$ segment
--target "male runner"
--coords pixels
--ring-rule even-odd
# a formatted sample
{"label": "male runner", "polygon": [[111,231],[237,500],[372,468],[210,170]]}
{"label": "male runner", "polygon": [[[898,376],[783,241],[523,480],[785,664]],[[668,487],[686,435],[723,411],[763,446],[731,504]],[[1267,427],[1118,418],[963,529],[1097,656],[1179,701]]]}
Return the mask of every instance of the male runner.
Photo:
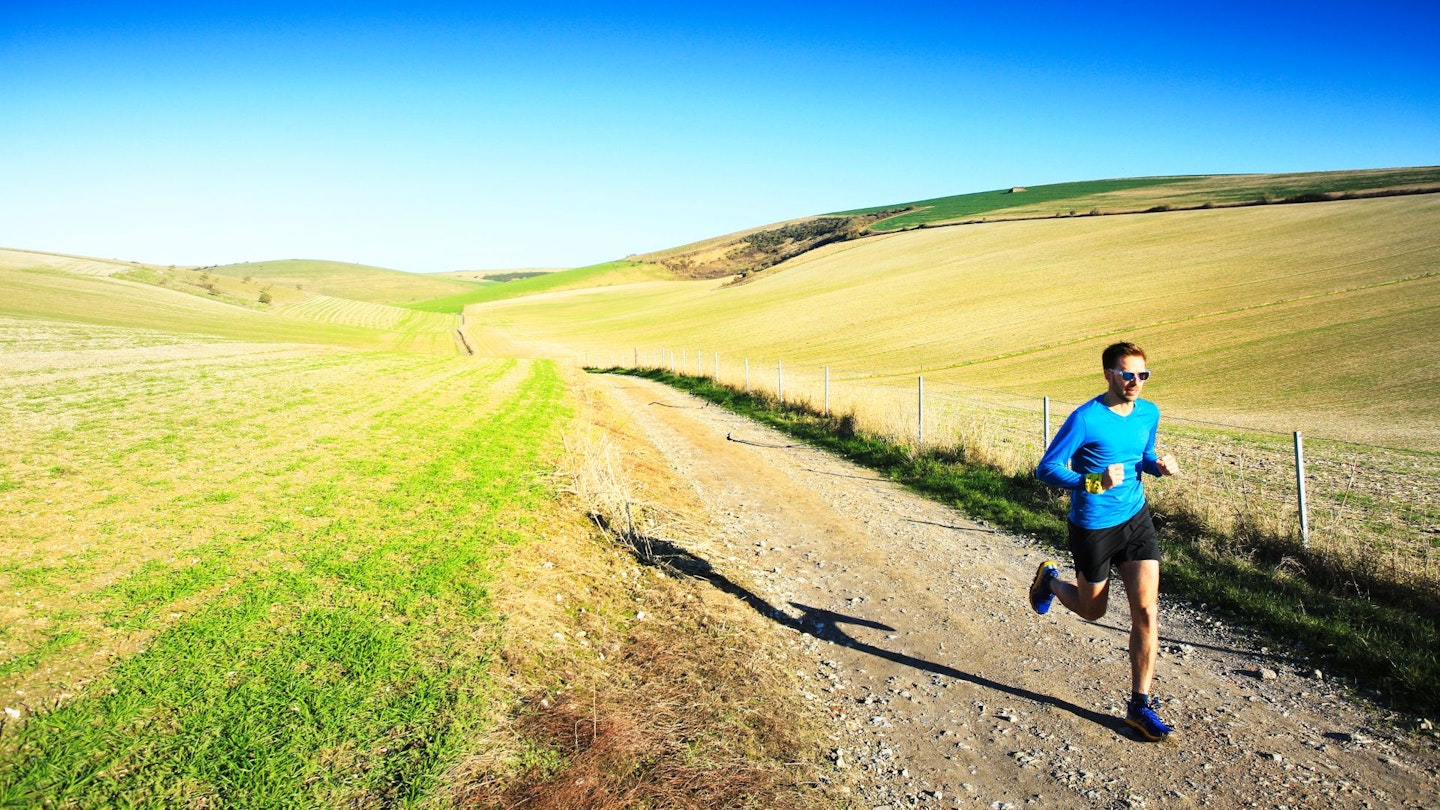
{"label": "male runner", "polygon": [[1149,694],[1158,648],[1159,551],[1157,537],[1139,478],[1142,472],[1157,476],[1175,475],[1179,468],[1173,456],[1156,457],[1155,445],[1160,410],[1154,404],[1138,397],[1149,374],[1143,349],[1124,341],[1107,347],[1101,356],[1107,387],[1105,393],[1081,405],[1067,418],[1038,465],[1036,475],[1041,481],[1071,491],[1069,542],[1077,572],[1076,582],[1061,581],[1056,563],[1049,559],[1039,566],[1029,591],[1030,606],[1039,614],[1047,613],[1054,597],[1086,621],[1096,621],[1107,612],[1111,563],[1118,563],[1131,610],[1130,652],[1132,691],[1125,721],[1151,742],[1166,739],[1173,731],[1156,714]]}

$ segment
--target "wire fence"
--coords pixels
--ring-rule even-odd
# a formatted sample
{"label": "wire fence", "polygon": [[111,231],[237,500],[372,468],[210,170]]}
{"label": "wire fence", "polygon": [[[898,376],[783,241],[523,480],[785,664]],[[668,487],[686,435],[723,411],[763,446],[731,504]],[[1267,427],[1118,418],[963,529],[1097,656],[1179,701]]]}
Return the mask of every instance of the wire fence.
{"label": "wire fence", "polygon": [[[1440,453],[1392,448],[1303,436],[1303,456],[1297,452],[1302,436],[1161,415],[1160,451],[1176,456],[1183,474],[1146,483],[1156,508],[1193,514],[1218,537],[1227,538],[1240,553],[1250,538],[1291,538],[1312,551],[1393,582],[1430,588],[1440,583]],[[849,415],[858,429],[916,449],[963,449],[966,457],[1014,475],[1033,470],[1053,433],[1079,403],[1031,397],[911,376],[792,364],[777,358],[730,358],[696,349],[637,349],[581,357],[583,364],[662,369],[710,378],[737,389],[763,393],[828,414]]]}

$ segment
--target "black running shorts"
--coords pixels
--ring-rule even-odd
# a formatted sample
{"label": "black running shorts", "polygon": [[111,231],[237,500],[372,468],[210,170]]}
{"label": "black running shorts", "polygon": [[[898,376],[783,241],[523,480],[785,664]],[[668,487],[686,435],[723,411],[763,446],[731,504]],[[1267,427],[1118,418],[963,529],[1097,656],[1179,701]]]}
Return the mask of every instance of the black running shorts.
{"label": "black running shorts", "polygon": [[1112,563],[1146,560],[1160,560],[1157,535],[1147,504],[1125,523],[1102,529],[1086,529],[1069,522],[1069,542],[1077,571],[1092,585],[1108,581]]}

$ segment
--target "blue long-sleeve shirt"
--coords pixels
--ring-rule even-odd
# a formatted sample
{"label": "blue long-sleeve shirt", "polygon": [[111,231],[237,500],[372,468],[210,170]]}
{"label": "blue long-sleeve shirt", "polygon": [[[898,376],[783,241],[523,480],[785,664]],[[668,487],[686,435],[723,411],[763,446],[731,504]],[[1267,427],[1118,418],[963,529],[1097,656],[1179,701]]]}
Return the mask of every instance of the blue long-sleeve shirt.
{"label": "blue long-sleeve shirt", "polygon": [[[1120,416],[1105,406],[1102,395],[1085,403],[1070,414],[1047,449],[1036,470],[1036,477],[1045,483],[1071,491],[1070,522],[1087,529],[1101,529],[1124,523],[1140,511],[1146,502],[1140,477],[1141,471],[1159,477],[1155,446],[1160,410],[1150,401],[1137,399],[1129,416]],[[1085,489],[1085,473],[1104,473],[1107,467],[1117,463],[1125,466],[1125,477],[1121,484],[1097,495]]]}

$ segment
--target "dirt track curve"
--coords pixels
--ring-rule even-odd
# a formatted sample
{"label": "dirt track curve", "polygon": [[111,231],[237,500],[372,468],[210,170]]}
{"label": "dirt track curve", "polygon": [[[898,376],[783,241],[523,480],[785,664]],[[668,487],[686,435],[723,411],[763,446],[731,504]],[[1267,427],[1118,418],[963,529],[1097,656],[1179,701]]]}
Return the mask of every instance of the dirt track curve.
{"label": "dirt track curve", "polygon": [[630,377],[591,377],[634,417],[648,438],[708,505],[714,533],[703,546],[685,549],[713,570],[708,578],[774,620],[777,632],[809,662],[813,698],[828,707],[837,725],[835,766],[858,779],[862,807],[1040,807],[1433,807],[1440,803],[1440,745],[1412,723],[1357,701],[1309,668],[1254,644],[1240,632],[1162,594],[1161,656],[1154,690],[1178,735],[1164,744],[1139,742],[1119,718],[1128,692],[1127,613],[1122,589],[1112,595],[1110,614],[1092,625],[1057,606],[1043,618],[1030,612],[1024,593],[1044,552],[1033,544],[977,523],[860,468],[665,386]]}

